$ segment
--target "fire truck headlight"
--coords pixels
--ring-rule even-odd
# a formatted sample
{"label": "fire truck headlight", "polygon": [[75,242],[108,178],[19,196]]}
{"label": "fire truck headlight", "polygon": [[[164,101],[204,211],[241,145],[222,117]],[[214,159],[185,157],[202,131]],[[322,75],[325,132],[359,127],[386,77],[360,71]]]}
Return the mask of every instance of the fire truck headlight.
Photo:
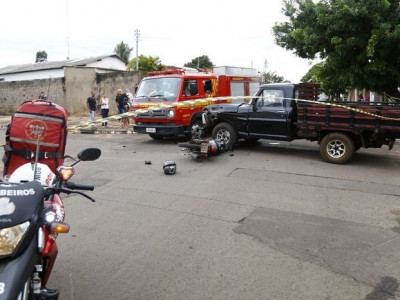
{"label": "fire truck headlight", "polygon": [[175,115],[175,111],[173,109],[169,109],[171,110],[168,110],[167,115],[169,118],[173,118]]}

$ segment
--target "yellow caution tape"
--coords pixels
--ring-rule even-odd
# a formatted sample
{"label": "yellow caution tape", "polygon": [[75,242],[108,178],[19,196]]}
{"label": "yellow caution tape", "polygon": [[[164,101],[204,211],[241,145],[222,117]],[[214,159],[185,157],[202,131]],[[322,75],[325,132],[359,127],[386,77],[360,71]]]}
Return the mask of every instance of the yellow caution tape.
{"label": "yellow caution tape", "polygon": [[[233,99],[258,98],[262,98],[261,96],[257,97],[243,96],[229,96],[225,97],[216,97],[204,98],[193,100],[189,100],[178,102],[174,102],[170,104],[161,103],[155,106],[140,109],[122,114],[111,116],[106,118],[99,119],[94,122],[87,122],[67,128],[70,130],[75,130],[97,124],[107,122],[107,121],[118,120],[128,117],[135,117],[139,114],[144,113],[158,109],[163,108],[184,108],[199,107],[203,107],[214,104],[218,104],[222,101],[226,100],[228,104]],[[363,114],[371,116],[376,118],[388,120],[400,121],[400,118],[395,118],[387,117],[376,114],[360,109],[352,107],[347,105],[339,104],[331,102],[324,102],[308,100],[296,98],[282,98],[287,100],[299,102],[303,102],[316,104],[329,106],[338,107]]]}

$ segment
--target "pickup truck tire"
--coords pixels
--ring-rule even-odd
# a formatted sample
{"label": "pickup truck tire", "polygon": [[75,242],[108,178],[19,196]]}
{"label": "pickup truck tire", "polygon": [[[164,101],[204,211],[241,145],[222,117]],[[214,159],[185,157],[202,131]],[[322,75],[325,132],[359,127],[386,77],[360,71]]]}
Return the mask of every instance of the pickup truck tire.
{"label": "pickup truck tire", "polygon": [[323,159],[327,162],[337,164],[344,164],[348,162],[354,154],[355,150],[355,146],[353,141],[348,135],[341,133],[330,133],[325,136],[321,141],[320,146],[320,153]]}
{"label": "pickup truck tire", "polygon": [[224,122],[220,123],[215,126],[212,132],[212,137],[213,139],[217,139],[224,142],[225,146],[228,148],[234,147],[236,144],[238,140],[237,134],[233,127],[228,123]]}

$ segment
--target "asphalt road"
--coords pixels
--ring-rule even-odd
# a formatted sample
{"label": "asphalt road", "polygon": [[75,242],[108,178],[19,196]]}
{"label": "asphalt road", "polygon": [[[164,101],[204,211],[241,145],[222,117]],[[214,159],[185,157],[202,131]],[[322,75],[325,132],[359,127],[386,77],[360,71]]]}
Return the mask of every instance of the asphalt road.
{"label": "asphalt road", "polygon": [[[66,220],[71,226],[70,233],[58,237],[59,255],[48,287],[61,287],[60,300],[144,299],[389,299],[400,298],[400,186],[400,145],[396,145],[393,150],[382,149],[360,150],[348,165],[334,165],[323,162],[319,156],[317,144],[304,141],[276,143],[264,140],[253,147],[242,145],[232,152],[200,162],[184,156],[174,140],[154,141],[146,136],[133,134],[113,135],[69,134],[66,153],[73,155],[85,147],[99,147],[102,151],[102,157],[96,162],[82,162],[76,166],[74,181],[95,184],[96,190],[90,194],[98,200],[94,204],[79,196],[65,196]],[[165,160],[174,160],[177,164],[177,174],[169,176],[163,174],[162,167]]]}

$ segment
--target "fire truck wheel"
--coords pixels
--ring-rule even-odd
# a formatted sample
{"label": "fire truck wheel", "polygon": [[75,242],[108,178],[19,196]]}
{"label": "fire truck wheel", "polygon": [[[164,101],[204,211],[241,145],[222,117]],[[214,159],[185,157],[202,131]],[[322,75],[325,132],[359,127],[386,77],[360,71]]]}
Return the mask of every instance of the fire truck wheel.
{"label": "fire truck wheel", "polygon": [[351,158],[355,152],[355,148],[353,140],[347,135],[342,133],[334,132],[328,134],[321,140],[320,147],[320,153],[323,159],[329,163],[340,164],[344,164],[348,162]]}
{"label": "fire truck wheel", "polygon": [[229,148],[234,147],[236,144],[238,140],[237,134],[233,127],[228,123],[222,122],[224,123],[220,123],[215,126],[212,132],[212,137],[213,139],[217,139],[224,142],[225,146]]}
{"label": "fire truck wheel", "polygon": [[190,126],[190,138],[195,139],[201,139],[203,136],[203,127],[202,120],[200,119],[195,119]]}
{"label": "fire truck wheel", "polygon": [[150,137],[155,140],[162,140],[163,138],[163,136],[155,134],[149,134]]}

